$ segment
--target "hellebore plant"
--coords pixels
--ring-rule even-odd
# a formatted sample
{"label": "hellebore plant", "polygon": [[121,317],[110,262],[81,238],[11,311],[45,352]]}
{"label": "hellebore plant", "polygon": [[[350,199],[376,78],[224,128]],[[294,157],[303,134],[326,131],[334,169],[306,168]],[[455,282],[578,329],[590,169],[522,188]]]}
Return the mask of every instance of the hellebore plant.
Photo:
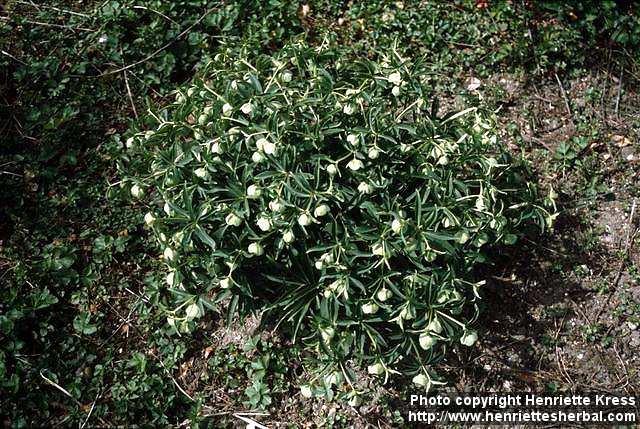
{"label": "hellebore plant", "polygon": [[[483,281],[472,276],[472,268],[485,261],[487,247],[513,244],[530,224],[545,228],[553,219],[553,199],[540,197],[523,160],[516,159],[498,142],[492,117],[477,107],[438,116],[430,92],[429,78],[419,62],[411,62],[392,52],[379,61],[344,61],[341,53],[293,44],[273,56],[254,56],[231,50],[218,55],[185,90],[178,91],[175,102],[146,118],[152,129],[132,134],[122,164],[132,197],[149,201],[145,221],[155,236],[168,271],[167,282],[175,301],[168,314],[176,331],[189,332],[207,311],[226,312],[230,318],[256,311],[313,351],[325,377],[339,368],[347,381],[355,375],[344,363],[355,362],[384,379],[395,373],[409,375],[418,386],[433,385],[433,365],[451,346],[472,346],[478,337],[472,326]],[[311,395],[311,387],[303,386],[302,395]]]}

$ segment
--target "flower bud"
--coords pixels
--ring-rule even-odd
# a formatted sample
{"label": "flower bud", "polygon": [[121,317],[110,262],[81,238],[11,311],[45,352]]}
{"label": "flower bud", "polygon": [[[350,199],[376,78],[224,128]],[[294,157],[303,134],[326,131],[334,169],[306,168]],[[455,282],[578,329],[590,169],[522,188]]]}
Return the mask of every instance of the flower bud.
{"label": "flower bud", "polygon": [[171,208],[169,204],[166,201],[163,207],[164,212],[169,216],[172,216],[174,212]]}
{"label": "flower bud", "polygon": [[379,156],[379,151],[375,146],[368,151],[368,157],[371,159],[377,159]]}
{"label": "flower bud", "polygon": [[419,343],[421,347],[425,350],[428,350],[432,348],[437,342],[437,338],[432,336],[428,333],[425,332],[420,335],[419,339]]}
{"label": "flower bud", "polygon": [[397,218],[396,218],[392,221],[391,226],[391,228],[393,232],[397,234],[400,233],[403,227],[402,221]]}
{"label": "flower bud", "polygon": [[343,112],[348,115],[352,115],[355,111],[355,107],[353,104],[347,103],[343,108]]}
{"label": "flower bud", "polygon": [[329,326],[328,327],[322,328],[320,332],[322,339],[325,343],[329,342],[333,338],[335,334],[335,330],[333,327]]}
{"label": "flower bud", "polygon": [[248,198],[253,198],[251,199],[258,198],[261,194],[261,190],[257,185],[253,184],[248,187],[246,192]]}
{"label": "flower bud", "polygon": [[145,214],[144,219],[145,223],[150,226],[156,221],[156,217],[150,212],[149,212]]}
{"label": "flower bud", "polygon": [[195,303],[191,303],[186,309],[186,319],[191,320],[200,316],[201,314],[199,306]]}
{"label": "flower bud", "polygon": [[419,374],[415,376],[414,376],[412,380],[413,383],[419,386],[423,387],[428,385],[429,383],[429,379],[423,374]]}
{"label": "flower bud", "polygon": [[293,242],[295,238],[294,234],[290,229],[283,234],[283,240],[285,243],[289,243]]}
{"label": "flower bud", "polygon": [[332,176],[336,174],[338,170],[335,164],[329,164],[326,168],[327,173]]}
{"label": "flower bud", "polygon": [[383,364],[379,363],[374,363],[376,364],[369,365],[367,368],[367,372],[372,375],[380,375],[384,373],[385,372],[385,368]]}
{"label": "flower bud", "polygon": [[231,277],[225,277],[219,281],[219,284],[222,289],[227,289],[230,287],[231,283]]}
{"label": "flower bud", "polygon": [[347,140],[352,146],[356,146],[358,144],[358,140],[359,140],[358,136],[354,134],[350,134],[347,136]]}
{"label": "flower bud", "polygon": [[461,338],[460,339],[461,344],[465,345],[470,347],[474,345],[478,338],[477,332],[473,330],[465,330]]}
{"label": "flower bud", "polygon": [[306,213],[302,213],[298,218],[298,223],[302,226],[307,226],[311,224],[312,220],[310,216]]}
{"label": "flower bud", "polygon": [[389,82],[397,86],[399,86],[402,82],[402,78],[400,73],[398,72],[393,72],[395,73],[391,73],[387,78]]}
{"label": "flower bud", "polygon": [[259,227],[261,231],[265,232],[270,230],[272,225],[270,220],[268,218],[264,217],[260,217],[257,221],[256,223],[258,227]]}
{"label": "flower bud", "polygon": [[400,93],[400,87],[398,86],[394,86],[392,90],[392,95],[396,97],[398,97]]}
{"label": "flower bud", "polygon": [[227,225],[232,226],[238,226],[242,223],[242,219],[234,213],[231,213],[226,216],[225,221]]}
{"label": "flower bud", "polygon": [[282,81],[286,83],[291,82],[292,78],[292,73],[288,71],[284,71],[282,74]]}
{"label": "flower bud", "polygon": [[163,255],[164,259],[168,261],[171,261],[175,259],[175,252],[170,247],[166,247],[164,250]]}
{"label": "flower bud", "polygon": [[328,213],[330,209],[329,209],[328,205],[324,204],[321,205],[315,208],[314,212],[314,216],[316,217],[320,217],[324,216]]}
{"label": "flower bud", "polygon": [[251,243],[248,247],[248,252],[253,255],[259,256],[263,254],[264,250],[262,246],[258,243]]}
{"label": "flower bud", "polygon": [[253,106],[251,103],[247,102],[241,106],[241,110],[243,114],[249,115],[253,110]]}
{"label": "flower bud", "polygon": [[307,385],[304,385],[300,386],[300,391],[301,395],[305,398],[311,398],[313,395],[312,389],[308,386]]}
{"label": "flower bud", "polygon": [[270,155],[275,155],[277,151],[277,147],[275,143],[270,142],[266,142],[263,146],[264,153]]}
{"label": "flower bud", "polygon": [[379,256],[383,256],[385,255],[384,246],[382,243],[377,243],[372,246],[371,250],[373,254],[374,255]]}
{"label": "flower bud", "polygon": [[384,302],[391,298],[393,294],[390,290],[384,287],[377,292],[377,297],[379,301]]}
{"label": "flower bud", "polygon": [[256,140],[256,146],[259,151],[264,151],[264,147],[268,142],[269,141],[265,138],[258,138],[260,139]]}
{"label": "flower bud", "polygon": [[362,401],[361,396],[357,395],[356,395],[352,397],[351,397],[348,402],[349,406],[353,407],[357,407],[361,405],[362,403]]}
{"label": "flower bud", "polygon": [[258,163],[262,162],[265,158],[262,154],[263,153],[257,151],[252,154],[252,160],[254,163]]}
{"label": "flower bud", "polygon": [[218,142],[214,142],[211,146],[211,151],[212,153],[221,154],[225,151],[222,150],[221,144]]}
{"label": "flower bud", "polygon": [[439,334],[442,332],[443,328],[441,324],[437,318],[434,318],[429,324],[427,327],[427,330],[435,333]]}
{"label": "flower bud", "polygon": [[277,212],[281,212],[283,210],[284,206],[279,200],[273,200],[269,202],[269,206],[270,210],[277,213]]}
{"label": "flower bud", "polygon": [[173,287],[174,285],[175,277],[175,273],[176,272],[172,271],[168,273],[166,277],[166,282],[169,287]]}
{"label": "flower bud", "polygon": [[204,179],[208,178],[209,174],[206,168],[202,167],[195,170],[194,169],[194,174],[198,177]]}
{"label": "flower bud", "polygon": [[373,189],[372,188],[369,184],[365,182],[361,182],[358,186],[358,190],[359,192],[364,194],[368,194],[372,193]]}
{"label": "flower bud", "polygon": [[131,195],[136,198],[141,198],[144,194],[144,190],[138,185],[136,184],[132,186],[130,190]]}
{"label": "flower bud", "polygon": [[373,314],[375,313],[379,310],[379,306],[372,302],[371,303],[367,303],[362,305],[361,309],[363,314]]}
{"label": "flower bud", "polygon": [[364,167],[364,166],[363,162],[358,159],[354,158],[347,164],[347,167],[352,170],[355,171],[359,170]]}
{"label": "flower bud", "polygon": [[222,108],[222,112],[224,116],[229,116],[230,112],[231,114],[233,110],[233,108],[229,103],[225,103]]}

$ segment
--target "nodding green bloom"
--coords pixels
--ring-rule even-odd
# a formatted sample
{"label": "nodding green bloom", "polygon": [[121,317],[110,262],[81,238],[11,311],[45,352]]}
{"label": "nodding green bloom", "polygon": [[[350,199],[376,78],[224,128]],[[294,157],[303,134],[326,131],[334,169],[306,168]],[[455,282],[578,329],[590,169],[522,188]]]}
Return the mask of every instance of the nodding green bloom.
{"label": "nodding green bloom", "polygon": [[175,273],[176,272],[172,271],[168,273],[166,277],[166,282],[169,287],[173,287],[174,285],[175,277]]}
{"label": "nodding green bloom", "polygon": [[311,224],[312,220],[310,216],[306,213],[302,213],[298,218],[298,223],[302,226],[307,226]]}
{"label": "nodding green bloom", "polygon": [[263,149],[264,153],[270,155],[275,155],[277,151],[277,147],[276,144],[268,141],[265,144],[264,142]]}
{"label": "nodding green bloom", "polygon": [[398,97],[400,93],[400,86],[394,86],[392,90],[392,95],[396,97]]}
{"label": "nodding green bloom", "polygon": [[413,318],[413,316],[411,312],[408,307],[406,307],[401,310],[400,315],[401,319],[405,320],[409,320]]}
{"label": "nodding green bloom", "polygon": [[270,220],[268,218],[264,217],[260,217],[257,221],[256,223],[258,227],[259,227],[261,231],[265,232],[270,230],[272,225]]}
{"label": "nodding green bloom", "polygon": [[398,72],[393,72],[387,78],[389,82],[397,86],[399,86],[402,82],[402,77],[400,73]]}
{"label": "nodding green bloom", "polygon": [[367,303],[362,305],[361,309],[363,314],[373,314],[375,313],[379,310],[379,306],[372,302],[371,303]]}
{"label": "nodding green bloom", "polygon": [[287,82],[285,83],[291,82],[292,78],[292,73],[288,71],[284,71],[282,74],[282,78],[283,82]]}
{"label": "nodding green bloom", "polygon": [[377,297],[379,301],[384,302],[391,298],[393,294],[390,290],[384,287],[377,292]]}
{"label": "nodding green bloom", "polygon": [[303,397],[307,398],[311,398],[313,395],[312,389],[308,386],[307,385],[304,385],[300,386],[300,392]]}
{"label": "nodding green bloom", "polygon": [[225,221],[227,225],[232,226],[237,226],[241,225],[242,221],[242,219],[234,213],[231,213],[226,216]]}
{"label": "nodding green bloom", "polygon": [[256,146],[259,151],[264,151],[264,147],[268,142],[269,141],[265,138],[263,137],[256,140]]}
{"label": "nodding green bloom", "polygon": [[171,208],[169,204],[166,201],[163,207],[164,212],[169,216],[172,216],[174,212]]}
{"label": "nodding green bloom", "polygon": [[402,221],[397,218],[396,218],[392,221],[391,225],[391,228],[393,232],[397,234],[401,232],[403,227],[403,225]]}
{"label": "nodding green bloom", "polygon": [[368,157],[371,159],[377,159],[379,156],[380,152],[378,148],[374,147],[368,150]]}
{"label": "nodding green bloom", "polygon": [[135,184],[131,187],[130,191],[131,195],[136,198],[141,198],[143,195],[144,197],[144,191],[139,185]]}
{"label": "nodding green bloom", "polygon": [[467,330],[469,331],[465,331],[460,339],[461,344],[462,344],[469,347],[474,345],[478,338],[477,332],[473,330]]}
{"label": "nodding green bloom", "polygon": [[421,373],[413,377],[412,382],[417,385],[423,387],[428,385],[429,381],[428,377]]}
{"label": "nodding green bloom", "polygon": [[174,260],[176,256],[174,250],[169,247],[166,247],[164,250],[163,255],[164,259],[168,261],[172,261]]}
{"label": "nodding green bloom", "polygon": [[373,255],[382,256],[384,256],[385,255],[384,246],[382,243],[375,243],[371,248]]}
{"label": "nodding green bloom", "polygon": [[315,208],[314,212],[314,216],[317,217],[321,217],[326,215],[330,210],[328,205],[324,204],[321,205]]}
{"label": "nodding green bloom", "polygon": [[262,191],[261,190],[257,185],[253,184],[247,188],[247,197],[250,198],[254,199],[259,197],[260,196]]}
{"label": "nodding green bloom", "polygon": [[253,106],[251,103],[247,102],[242,105],[240,110],[245,114],[248,115],[253,112]]}
{"label": "nodding green bloom", "polygon": [[428,350],[432,348],[437,342],[437,338],[432,336],[428,333],[425,332],[420,335],[419,339],[419,343],[421,347],[425,350]]}
{"label": "nodding green bloom", "polygon": [[335,164],[329,164],[326,168],[327,173],[332,176],[336,174],[338,172],[337,168]]}
{"label": "nodding green bloom", "polygon": [[191,303],[186,309],[186,316],[188,320],[191,320],[200,316],[200,310],[199,306],[195,303]]}
{"label": "nodding green bloom", "polygon": [[265,158],[262,154],[263,153],[257,151],[252,154],[252,160],[254,163],[258,163],[262,162]]}
{"label": "nodding green bloom", "polygon": [[347,164],[347,167],[352,170],[355,171],[359,170],[364,167],[364,166],[363,162],[358,159],[354,158]]}
{"label": "nodding green bloom", "polygon": [[219,281],[219,284],[222,289],[227,289],[230,287],[231,283],[231,277],[225,277]]}
{"label": "nodding green bloom", "polygon": [[361,182],[358,186],[358,190],[359,192],[364,194],[368,194],[372,193],[373,189],[369,184],[365,182]]}
{"label": "nodding green bloom", "polygon": [[290,230],[287,230],[283,235],[283,241],[286,243],[290,243],[294,241],[295,237],[294,233]]}
{"label": "nodding green bloom", "polygon": [[369,365],[367,368],[367,372],[372,375],[380,375],[384,373],[385,372],[385,368],[383,364],[379,363],[374,363],[376,364]]}
{"label": "nodding green bloom", "polygon": [[320,332],[322,340],[326,343],[328,343],[333,338],[335,334],[335,330],[333,327],[329,326],[324,328],[320,329]]}
{"label": "nodding green bloom", "polygon": [[231,114],[233,110],[233,108],[229,103],[225,103],[222,108],[222,112],[224,116],[229,116],[229,114]]}
{"label": "nodding green bloom", "polygon": [[361,396],[357,395],[352,397],[351,397],[348,402],[349,406],[353,407],[357,407],[361,405],[362,403],[362,401]]}
{"label": "nodding green bloom", "polygon": [[356,146],[358,143],[358,136],[354,134],[350,134],[347,136],[347,140],[352,146]]}
{"label": "nodding green bloom", "polygon": [[427,331],[433,332],[439,334],[443,331],[443,328],[441,324],[437,318],[434,318],[429,324],[427,327]]}
{"label": "nodding green bloom", "polygon": [[214,142],[211,146],[211,152],[214,153],[218,154],[222,154],[223,152],[222,148],[219,142]]}
{"label": "nodding green bloom", "polygon": [[283,210],[284,206],[280,200],[273,200],[269,202],[269,206],[270,210],[277,213],[277,212],[281,212]]}
{"label": "nodding green bloom", "polygon": [[194,174],[198,177],[204,179],[208,178],[209,174],[206,168],[202,167],[195,170],[194,169]]}
{"label": "nodding green bloom", "polygon": [[352,115],[355,111],[355,106],[349,103],[343,107],[343,112],[348,115]]}
{"label": "nodding green bloom", "polygon": [[263,247],[258,243],[251,243],[248,247],[248,253],[258,256],[263,255],[264,251]]}
{"label": "nodding green bloom", "polygon": [[149,212],[145,214],[144,219],[145,223],[150,226],[156,221],[156,217],[150,212]]}

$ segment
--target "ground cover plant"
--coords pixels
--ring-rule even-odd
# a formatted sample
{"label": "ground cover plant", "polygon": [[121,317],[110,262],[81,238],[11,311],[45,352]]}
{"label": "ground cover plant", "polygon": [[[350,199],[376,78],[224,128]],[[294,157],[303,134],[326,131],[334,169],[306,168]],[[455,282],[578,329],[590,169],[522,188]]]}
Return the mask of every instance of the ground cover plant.
{"label": "ground cover plant", "polygon": [[[499,161],[482,179],[502,187],[505,177],[517,173],[543,181],[538,196],[506,217],[509,234],[521,218],[538,211],[532,202],[546,200],[550,183],[558,194],[559,216],[555,233],[543,239],[525,235],[513,247],[489,225],[488,242],[476,252],[472,238],[463,245],[458,238],[437,240],[435,261],[422,261],[440,273],[448,263],[464,281],[486,280],[481,300],[460,288],[466,311],[454,316],[466,323],[474,318],[475,306],[486,307],[469,329],[477,330],[478,340],[473,348],[459,344],[463,329],[443,331],[437,342],[439,379],[460,390],[487,387],[562,391],[593,386],[614,390],[637,388],[638,362],[632,350],[640,345],[636,237],[637,118],[638,10],[632,1],[499,1],[311,2],[175,1],[38,2],[11,0],[0,6],[0,294],[0,407],[4,426],[99,425],[231,425],[235,412],[260,410],[270,415],[251,417],[276,426],[287,420],[302,426],[312,417],[316,425],[402,425],[402,392],[419,373],[417,365],[406,365],[383,387],[374,359],[392,363],[391,354],[372,353],[368,339],[361,354],[335,350],[344,328],[336,328],[328,349],[313,327],[329,320],[314,304],[294,346],[289,339],[298,324],[285,319],[274,334],[275,318],[236,320],[227,329],[217,313],[227,313],[235,295],[241,311],[281,303],[271,282],[264,294],[240,289],[254,262],[272,257],[272,270],[292,255],[286,250],[313,241],[331,242],[336,233],[313,222],[304,234],[292,211],[302,198],[290,196],[288,217],[296,240],[276,253],[280,223],[271,217],[269,231],[263,232],[253,215],[258,205],[271,216],[269,189],[248,204],[252,211],[234,231],[242,253],[233,286],[213,300],[220,284],[196,262],[209,246],[194,230],[196,224],[176,215],[169,221],[159,197],[185,194],[147,177],[130,175],[146,194],[131,205],[131,186],[115,168],[123,154],[138,163],[147,137],[134,136],[132,149],[125,143],[138,130],[154,129],[169,116],[182,118],[178,129],[198,129],[205,137],[223,130],[219,104],[208,118],[179,116],[208,98],[205,75],[224,69],[236,75],[240,92],[253,87],[240,76],[250,68],[218,54],[238,51],[253,66],[257,58],[278,57],[294,39],[322,51],[309,57],[340,55],[343,71],[332,64],[319,66],[340,83],[369,82],[381,106],[408,106],[419,89],[425,102],[420,108],[450,144],[461,132],[477,138],[475,115],[498,135],[492,156]],[[403,160],[410,155],[386,150],[372,160],[365,129],[371,119],[335,110],[332,117],[358,128],[360,160],[368,167],[353,171],[339,163],[334,188],[361,195],[352,177],[375,178],[391,155]],[[415,232],[415,205],[407,206],[401,223],[399,206],[383,208],[379,220],[364,210],[367,228],[379,227],[395,252],[407,250],[402,240]],[[367,284],[349,291],[353,316],[375,309],[367,318],[385,317],[404,302],[390,287],[378,296]],[[333,248],[300,255],[314,280],[340,273],[336,262],[316,261]],[[167,265],[158,241],[167,226],[192,236],[176,249],[177,261]],[[204,179],[191,168],[179,180],[199,185],[193,194],[202,199],[219,173],[212,157]],[[249,121],[240,130],[259,126],[270,132],[280,129],[258,110],[246,117],[235,100],[233,118]],[[373,232],[354,243],[365,255],[354,260],[352,267],[385,258],[395,265],[397,257],[373,255]],[[395,68],[394,49],[414,74],[401,75],[401,86],[382,66],[381,52]],[[388,124],[398,142],[411,132],[427,133],[407,115],[399,124]],[[309,87],[288,64],[292,81],[273,80],[283,88],[274,97]],[[348,355],[357,358],[346,363],[352,385],[337,384],[331,367]],[[424,362],[434,363],[420,341],[422,328],[405,327],[401,333],[415,342]],[[467,273],[471,257],[487,253],[496,265]],[[347,153],[352,150],[346,129],[327,138]],[[263,255],[247,258],[251,237],[264,239]],[[486,205],[484,215],[469,198],[470,214],[496,216],[500,206]],[[331,200],[325,219],[333,218],[350,203]],[[439,234],[461,228],[437,216]],[[277,158],[262,151],[259,168],[268,168]],[[220,222],[212,208],[202,222],[207,228]],[[207,229],[218,251],[230,246]],[[447,158],[451,169],[464,167],[458,154]],[[435,163],[433,173],[438,184],[446,165]],[[498,194],[500,201],[523,198],[523,193]],[[444,124],[447,115],[480,107]],[[178,269],[169,287],[166,276],[168,266]],[[456,250],[454,258],[441,253],[444,244]],[[379,192],[366,196],[380,210]],[[304,115],[291,113],[295,125],[305,123]],[[149,145],[164,144],[161,129]],[[265,64],[260,73],[272,75],[273,67]],[[289,136],[277,150],[292,147]],[[246,145],[237,152],[254,157]],[[197,280],[185,267],[196,266]],[[154,215],[149,228],[143,214]],[[308,401],[301,394],[323,397]]]}

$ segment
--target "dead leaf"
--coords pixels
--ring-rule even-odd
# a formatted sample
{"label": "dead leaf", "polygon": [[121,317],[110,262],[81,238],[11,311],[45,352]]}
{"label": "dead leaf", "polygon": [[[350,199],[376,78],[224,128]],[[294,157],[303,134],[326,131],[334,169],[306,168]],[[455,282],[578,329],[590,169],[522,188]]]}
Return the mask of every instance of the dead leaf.
{"label": "dead leaf", "polygon": [[616,146],[621,148],[624,147],[628,146],[632,144],[631,140],[625,136],[619,135],[613,135],[611,139],[611,140]]}
{"label": "dead leaf", "polygon": [[477,90],[482,84],[480,80],[474,77],[471,77],[467,82],[467,90],[472,91]]}

